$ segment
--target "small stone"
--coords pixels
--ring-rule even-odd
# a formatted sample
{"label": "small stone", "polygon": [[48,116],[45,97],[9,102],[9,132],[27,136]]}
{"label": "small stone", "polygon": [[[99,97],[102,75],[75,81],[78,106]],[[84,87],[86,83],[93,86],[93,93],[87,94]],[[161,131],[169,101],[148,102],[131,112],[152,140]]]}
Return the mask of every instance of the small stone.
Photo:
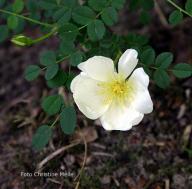
{"label": "small stone", "polygon": [[110,184],[111,180],[111,177],[108,175],[104,175],[106,176],[103,176],[100,180],[102,184]]}
{"label": "small stone", "polygon": [[68,155],[64,158],[64,162],[65,162],[67,166],[70,166],[74,164],[75,163],[75,159],[74,156],[70,155]]}

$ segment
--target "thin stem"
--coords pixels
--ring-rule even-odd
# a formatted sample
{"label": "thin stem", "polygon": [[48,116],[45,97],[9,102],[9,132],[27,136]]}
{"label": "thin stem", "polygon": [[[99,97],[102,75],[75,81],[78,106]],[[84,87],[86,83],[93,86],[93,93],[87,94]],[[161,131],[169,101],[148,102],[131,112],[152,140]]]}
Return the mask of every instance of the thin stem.
{"label": "thin stem", "polygon": [[57,64],[61,62],[70,57],[70,55],[66,55],[68,56],[65,56],[60,59],[56,61]]}
{"label": "thin stem", "polygon": [[123,53],[119,50],[115,59],[114,62],[115,66],[118,62],[118,61],[122,54]]}
{"label": "thin stem", "polygon": [[60,115],[58,115],[55,120],[50,127],[53,128],[55,124],[56,124],[59,119]]}
{"label": "thin stem", "polygon": [[183,9],[171,0],[166,0],[166,1],[175,7],[175,8],[189,16],[192,17],[192,15]]}
{"label": "thin stem", "polygon": [[155,70],[159,68],[156,67],[147,65],[139,62],[138,64],[143,66],[147,66],[148,68],[155,69]]}
{"label": "thin stem", "polygon": [[[65,56],[55,62],[58,64],[61,63],[61,62],[70,57],[70,55],[66,56]],[[42,70],[43,71],[48,67],[44,67],[40,69]]]}
{"label": "thin stem", "polygon": [[[150,66],[139,62],[138,64],[143,66],[147,66],[147,67],[155,70],[160,69],[158,67]],[[168,72],[173,72],[175,70],[171,69],[167,69]]]}
{"label": "thin stem", "polygon": [[[78,32],[79,31],[88,26],[92,21],[78,28]],[[96,19],[102,14],[103,10],[99,12],[94,19],[95,20]]]}
{"label": "thin stem", "polygon": [[16,16],[20,18],[28,21],[33,23],[41,25],[47,27],[54,27],[54,25],[42,22],[28,17],[21,15],[18,14],[13,12],[1,9],[0,8],[0,12],[11,15]]}
{"label": "thin stem", "polygon": [[38,38],[33,40],[32,44],[35,44],[48,38],[53,35],[57,32],[57,28],[54,29],[50,32]]}

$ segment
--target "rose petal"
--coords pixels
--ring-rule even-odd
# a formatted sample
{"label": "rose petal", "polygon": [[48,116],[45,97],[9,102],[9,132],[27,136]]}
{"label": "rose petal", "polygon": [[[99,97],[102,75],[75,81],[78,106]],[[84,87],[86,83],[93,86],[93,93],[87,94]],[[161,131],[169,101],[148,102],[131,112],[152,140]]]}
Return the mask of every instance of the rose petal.
{"label": "rose petal", "polygon": [[99,93],[98,81],[92,79],[86,76],[80,75],[75,78],[74,79],[71,84],[71,89],[73,93],[73,98],[79,109],[85,116],[91,119],[96,119],[103,115],[108,108],[110,104],[106,104],[104,100],[104,97],[101,95]]}
{"label": "rose petal", "polygon": [[91,58],[90,58],[86,61],[82,63],[79,64],[78,67],[80,70],[87,74],[90,78],[101,81],[107,81],[112,77],[113,77],[115,71],[113,61],[109,58],[108,58],[101,56],[95,56]]}
{"label": "rose petal", "polygon": [[118,73],[121,73],[126,79],[129,76],[136,66],[138,62],[137,55],[138,57],[138,54],[136,50],[132,49],[127,49],[129,50],[126,50],[120,58],[118,64]]}
{"label": "rose petal", "polygon": [[114,104],[110,106],[110,107],[100,119],[102,126],[107,130],[120,130],[124,131],[128,130],[132,128],[132,126],[139,124],[143,118],[144,115],[136,111],[135,110],[125,106],[125,107],[122,108],[118,107]]}
{"label": "rose petal", "polygon": [[130,81],[133,83],[134,83],[135,92],[133,100],[131,103],[131,106],[135,109],[141,113],[145,114],[150,113],[153,111],[153,103],[150,96],[148,89],[149,79],[148,75],[144,72],[143,68],[137,68],[130,77],[128,81]]}

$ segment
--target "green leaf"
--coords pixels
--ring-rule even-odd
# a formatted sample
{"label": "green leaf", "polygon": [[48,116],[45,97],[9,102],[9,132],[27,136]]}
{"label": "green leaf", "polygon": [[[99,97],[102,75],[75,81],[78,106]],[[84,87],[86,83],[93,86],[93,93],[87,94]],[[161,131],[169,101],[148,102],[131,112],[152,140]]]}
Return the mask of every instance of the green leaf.
{"label": "green leaf", "polygon": [[170,80],[169,75],[165,71],[161,69],[157,69],[154,73],[154,78],[155,82],[159,87],[164,89],[168,87],[170,84]]}
{"label": "green leaf", "polygon": [[134,33],[130,33],[126,36],[126,39],[127,43],[131,46],[129,47],[139,46],[143,46],[147,44],[149,40],[148,37],[141,35],[139,35]]}
{"label": "green leaf", "polygon": [[78,7],[73,10],[72,17],[75,22],[81,25],[85,25],[90,23],[93,19],[95,19],[96,16],[93,10],[86,6],[81,6],[79,7]]}
{"label": "green leaf", "polygon": [[102,39],[105,33],[105,27],[102,21],[98,20],[94,20],[92,23],[87,26],[87,32],[89,37],[92,41],[96,41]]}
{"label": "green leaf", "polygon": [[180,10],[176,10],[172,12],[169,17],[169,23],[173,25],[174,26],[178,24],[183,20],[183,16],[182,12],[178,11]]}
{"label": "green leaf", "polygon": [[68,75],[68,78],[66,84],[67,89],[70,91],[70,88],[72,80],[76,77],[76,74],[72,72]]}
{"label": "green leaf", "polygon": [[73,42],[69,41],[61,41],[60,45],[60,49],[59,49],[62,55],[67,56],[73,54],[75,51],[75,46]]}
{"label": "green leaf", "polygon": [[173,74],[177,77],[179,78],[183,78],[190,77],[192,74],[192,66],[189,64],[184,63],[180,63],[180,64],[175,65],[172,70]]}
{"label": "green leaf", "polygon": [[52,136],[52,129],[47,125],[43,125],[39,127],[36,132],[32,139],[32,144],[33,148],[39,151],[40,150],[41,150],[47,145],[49,141]]}
{"label": "green leaf", "polygon": [[105,38],[99,42],[100,44],[99,45],[100,47],[108,49],[109,48],[113,45],[113,40],[112,42],[111,38]]}
{"label": "green leaf", "polygon": [[0,42],[4,42],[2,41],[6,40],[7,36],[8,38],[9,32],[9,31],[6,25],[0,25]]}
{"label": "green leaf", "polygon": [[39,66],[35,65],[31,65],[27,67],[25,71],[24,76],[26,80],[31,81],[35,79],[39,76],[41,70]]}
{"label": "green leaf", "polygon": [[0,0],[0,7],[3,7],[5,3],[6,0]]}
{"label": "green leaf", "polygon": [[115,8],[111,7],[109,7],[105,9],[104,10],[101,15],[102,20],[103,20],[106,25],[110,26],[114,25],[117,21],[118,20],[117,15],[117,10],[116,12]]}
{"label": "green leaf", "polygon": [[140,0],[130,0],[130,6],[129,4],[130,10],[132,10],[133,11],[139,8],[140,4]]}
{"label": "green leaf", "polygon": [[185,8],[188,13],[192,15],[192,0],[187,0],[186,5],[185,3]]}
{"label": "green leaf", "polygon": [[58,32],[60,37],[61,37],[62,40],[67,41],[74,41],[76,38],[79,32],[78,31],[78,27],[73,24],[67,23],[65,24],[64,24],[60,27]]}
{"label": "green leaf", "polygon": [[154,0],[146,0],[148,1],[144,0],[140,0],[140,4],[143,9],[148,11],[149,10],[153,9],[154,5]]}
{"label": "green leaf", "polygon": [[51,88],[60,87],[60,86],[64,86],[64,85],[66,82],[68,78],[68,77],[67,73],[63,72],[65,71],[59,70],[55,77],[52,79],[47,81],[47,85]]}
{"label": "green leaf", "polygon": [[55,64],[56,62],[56,56],[54,52],[49,50],[45,51],[44,51],[40,53],[40,64],[41,64],[45,66],[52,65],[50,64]]}
{"label": "green leaf", "polygon": [[73,8],[78,5],[78,1],[76,0],[63,0],[63,5],[69,7],[69,8]]}
{"label": "green leaf", "polygon": [[141,23],[145,25],[150,23],[151,19],[151,14],[150,13],[146,11],[142,11],[140,16],[139,19]]}
{"label": "green leaf", "polygon": [[152,77],[152,72],[148,66],[147,65],[143,65],[143,68],[145,72],[146,72],[148,76]]}
{"label": "green leaf", "polygon": [[154,63],[155,61],[155,53],[154,49],[150,48],[148,49],[146,49],[141,55],[141,63],[145,64],[146,65],[150,65]]}
{"label": "green leaf", "polygon": [[14,33],[17,33],[15,34],[23,32],[25,25],[26,22],[24,22],[26,21],[20,18],[18,18],[18,24],[16,28],[14,29]]}
{"label": "green leaf", "polygon": [[41,0],[39,1],[38,2],[39,7],[45,10],[51,10],[59,8],[58,7],[58,5],[56,4],[57,3],[49,0]]}
{"label": "green leaf", "polygon": [[61,113],[60,118],[60,122],[62,130],[65,134],[71,134],[73,133],[76,126],[76,119],[77,121],[76,113],[74,107],[66,107],[66,109],[65,107]]}
{"label": "green leaf", "polygon": [[192,158],[192,149],[185,147],[184,151],[188,153],[189,158]]}
{"label": "green leaf", "polygon": [[12,15],[10,16],[9,16],[7,20],[7,24],[8,28],[14,30],[18,25],[18,17]]}
{"label": "green leaf", "polygon": [[15,0],[15,1],[12,6],[13,12],[18,13],[22,12],[23,8],[24,8],[24,4],[23,0]]}
{"label": "green leaf", "polygon": [[161,68],[164,69],[168,68],[171,63],[172,63],[173,59],[173,54],[169,52],[163,52],[165,53],[160,53],[162,54],[158,55],[155,62],[156,66]]}
{"label": "green leaf", "polygon": [[55,63],[56,64],[52,64],[48,66],[46,71],[45,76],[46,80],[50,80],[54,78],[54,77],[58,72],[59,69],[59,65]]}
{"label": "green leaf", "polygon": [[26,5],[26,7],[30,12],[34,12],[33,13],[37,11],[38,7],[37,2],[33,0],[27,0]]}
{"label": "green leaf", "polygon": [[103,8],[107,6],[108,3],[107,0],[99,0],[101,1],[97,0],[89,0],[88,3],[91,8],[96,11],[100,11],[104,9]]}
{"label": "green leaf", "polygon": [[72,54],[70,57],[70,63],[71,65],[76,67],[76,66],[82,62],[82,57],[83,59],[82,54],[80,51],[76,51],[78,52]]}
{"label": "green leaf", "polygon": [[42,102],[42,107],[45,112],[49,115],[53,115],[59,112],[63,103],[63,100],[61,96],[59,95],[54,95],[46,97],[45,97]]}
{"label": "green leaf", "polygon": [[112,5],[111,3],[112,7],[113,7],[119,10],[122,9],[126,1],[124,0],[113,0],[111,1]]}
{"label": "green leaf", "polygon": [[54,20],[58,22],[57,23],[62,25],[63,23],[68,22],[71,18],[71,13],[72,15],[71,9],[68,8],[68,7],[64,7],[56,11],[54,15],[53,16]]}

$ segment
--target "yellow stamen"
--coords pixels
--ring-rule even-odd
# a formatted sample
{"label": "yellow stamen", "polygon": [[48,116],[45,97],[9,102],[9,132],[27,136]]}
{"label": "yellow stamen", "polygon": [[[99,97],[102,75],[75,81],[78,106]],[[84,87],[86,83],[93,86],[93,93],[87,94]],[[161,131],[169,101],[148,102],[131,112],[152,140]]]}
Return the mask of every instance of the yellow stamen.
{"label": "yellow stamen", "polygon": [[98,83],[99,89],[100,87],[99,94],[102,95],[104,98],[104,103],[107,104],[113,101],[113,102],[117,103],[121,105],[125,104],[128,100],[132,99],[133,95],[133,90],[134,92],[133,85],[130,81],[126,81],[120,74],[118,74],[110,81],[106,82],[102,82]]}

